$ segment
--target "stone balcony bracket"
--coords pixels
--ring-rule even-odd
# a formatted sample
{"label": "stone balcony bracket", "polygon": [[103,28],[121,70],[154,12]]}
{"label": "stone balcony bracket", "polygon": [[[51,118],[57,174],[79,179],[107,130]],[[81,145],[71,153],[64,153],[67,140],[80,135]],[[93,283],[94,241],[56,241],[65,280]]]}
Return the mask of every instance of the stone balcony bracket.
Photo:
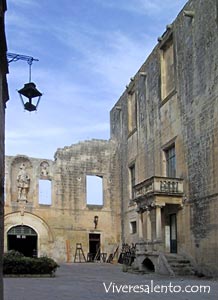
{"label": "stone balcony bracket", "polygon": [[166,204],[178,204],[182,209],[183,205],[183,198],[184,194],[183,189],[183,179],[176,178],[162,177],[154,176],[134,186],[133,191],[134,189],[134,198],[133,200],[137,205],[136,211],[139,213],[142,213],[148,210],[150,210],[156,207],[162,207]]}

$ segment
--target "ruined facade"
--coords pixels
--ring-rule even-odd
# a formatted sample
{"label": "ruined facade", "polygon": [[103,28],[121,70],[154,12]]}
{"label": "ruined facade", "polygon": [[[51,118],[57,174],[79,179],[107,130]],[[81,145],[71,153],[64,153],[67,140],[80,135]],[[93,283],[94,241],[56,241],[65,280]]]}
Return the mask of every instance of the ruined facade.
{"label": "ruined facade", "polygon": [[[83,253],[79,250],[75,258],[76,250],[76,244],[81,244],[85,257],[90,252],[89,259],[94,259],[100,246],[100,253],[112,254],[120,240],[120,206],[117,198],[118,186],[114,146],[112,142],[100,140],[91,140],[57,150],[54,161],[45,159],[37,159],[20,155],[13,157],[6,157],[6,191],[5,216],[5,251],[12,249],[19,250],[28,256],[38,256],[47,255],[61,262],[80,260],[79,255]],[[100,178],[102,182],[102,203],[87,203],[87,176]],[[47,182],[50,186],[50,195],[47,188],[47,202],[41,201],[40,185]]]}
{"label": "ruined facade", "polygon": [[116,141],[119,158],[119,162],[122,209],[122,238],[125,243],[138,242],[137,253],[138,267],[141,267],[145,258],[150,258],[154,265],[158,266],[159,254],[163,253],[172,258],[171,254],[175,253],[189,257],[199,272],[210,274],[218,274],[218,222],[216,217],[218,210],[218,44],[218,2],[212,0],[204,1],[195,0],[189,1],[173,23],[167,26],[166,30],[158,40],[158,44],[136,74],[131,80],[126,90],[115,105],[111,112],[111,138]]}
{"label": "ruined facade", "polygon": [[[76,243],[82,243],[85,254],[92,252],[92,248],[100,245],[102,253],[112,253],[119,243],[136,244],[136,259],[133,267],[140,269],[153,265],[155,270],[161,273],[174,273],[169,262],[179,257],[186,257],[197,272],[209,275],[218,274],[218,222],[216,217],[218,210],[218,48],[218,1],[190,0],[173,23],[168,26],[150,55],[132,79],[126,89],[111,111],[111,139],[107,141],[92,140],[56,150],[55,161],[30,158],[25,156],[7,157],[6,183],[5,252],[13,245],[13,236],[20,236],[18,230],[29,230],[29,236],[35,236],[35,243],[30,250],[37,246],[37,255],[49,255],[60,261],[74,261]],[[89,205],[86,201],[86,180],[91,174],[102,178],[104,194],[102,205]],[[50,205],[39,203],[39,180],[51,181],[52,200]]]}

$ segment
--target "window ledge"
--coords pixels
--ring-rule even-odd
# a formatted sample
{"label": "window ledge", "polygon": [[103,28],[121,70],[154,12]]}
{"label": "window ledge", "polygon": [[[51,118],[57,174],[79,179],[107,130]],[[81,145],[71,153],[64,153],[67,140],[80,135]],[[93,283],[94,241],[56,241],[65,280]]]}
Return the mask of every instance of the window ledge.
{"label": "window ledge", "polygon": [[161,100],[161,106],[162,106],[167,102],[177,93],[176,89],[175,89],[171,91],[165,98]]}
{"label": "window ledge", "polygon": [[103,208],[103,205],[97,205],[95,204],[91,205],[93,204],[89,204],[85,206],[87,207],[87,208],[91,210],[99,210]]}
{"label": "window ledge", "polygon": [[128,138],[130,138],[136,131],[137,133],[137,128],[135,128],[128,134]]}

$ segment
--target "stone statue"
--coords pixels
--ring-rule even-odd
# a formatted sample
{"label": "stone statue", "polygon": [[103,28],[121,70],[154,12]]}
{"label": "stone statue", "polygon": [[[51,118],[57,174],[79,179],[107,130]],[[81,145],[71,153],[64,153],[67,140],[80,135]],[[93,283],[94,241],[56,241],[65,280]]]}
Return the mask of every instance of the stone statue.
{"label": "stone statue", "polygon": [[23,162],[20,166],[20,171],[18,172],[17,181],[18,193],[18,197],[17,201],[27,201],[27,196],[29,189],[30,183],[30,179],[26,171],[26,168],[24,163]]}

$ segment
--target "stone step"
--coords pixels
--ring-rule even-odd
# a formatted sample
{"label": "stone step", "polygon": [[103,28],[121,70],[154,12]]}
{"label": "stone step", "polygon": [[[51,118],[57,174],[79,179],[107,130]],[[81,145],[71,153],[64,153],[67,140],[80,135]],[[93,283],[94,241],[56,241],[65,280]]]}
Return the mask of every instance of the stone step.
{"label": "stone step", "polygon": [[187,267],[187,266],[191,267],[191,264],[189,263],[175,263],[171,264],[170,262],[170,266],[174,268],[180,268]]}
{"label": "stone step", "polygon": [[170,255],[166,255],[166,258],[170,267],[176,276],[177,275],[192,275],[195,273],[190,261],[190,260],[180,255],[172,255],[168,254]]}
{"label": "stone step", "polygon": [[179,260],[175,259],[167,259],[169,263],[173,263],[171,264],[175,263],[184,264],[190,263],[190,261],[186,259],[177,259]]}

